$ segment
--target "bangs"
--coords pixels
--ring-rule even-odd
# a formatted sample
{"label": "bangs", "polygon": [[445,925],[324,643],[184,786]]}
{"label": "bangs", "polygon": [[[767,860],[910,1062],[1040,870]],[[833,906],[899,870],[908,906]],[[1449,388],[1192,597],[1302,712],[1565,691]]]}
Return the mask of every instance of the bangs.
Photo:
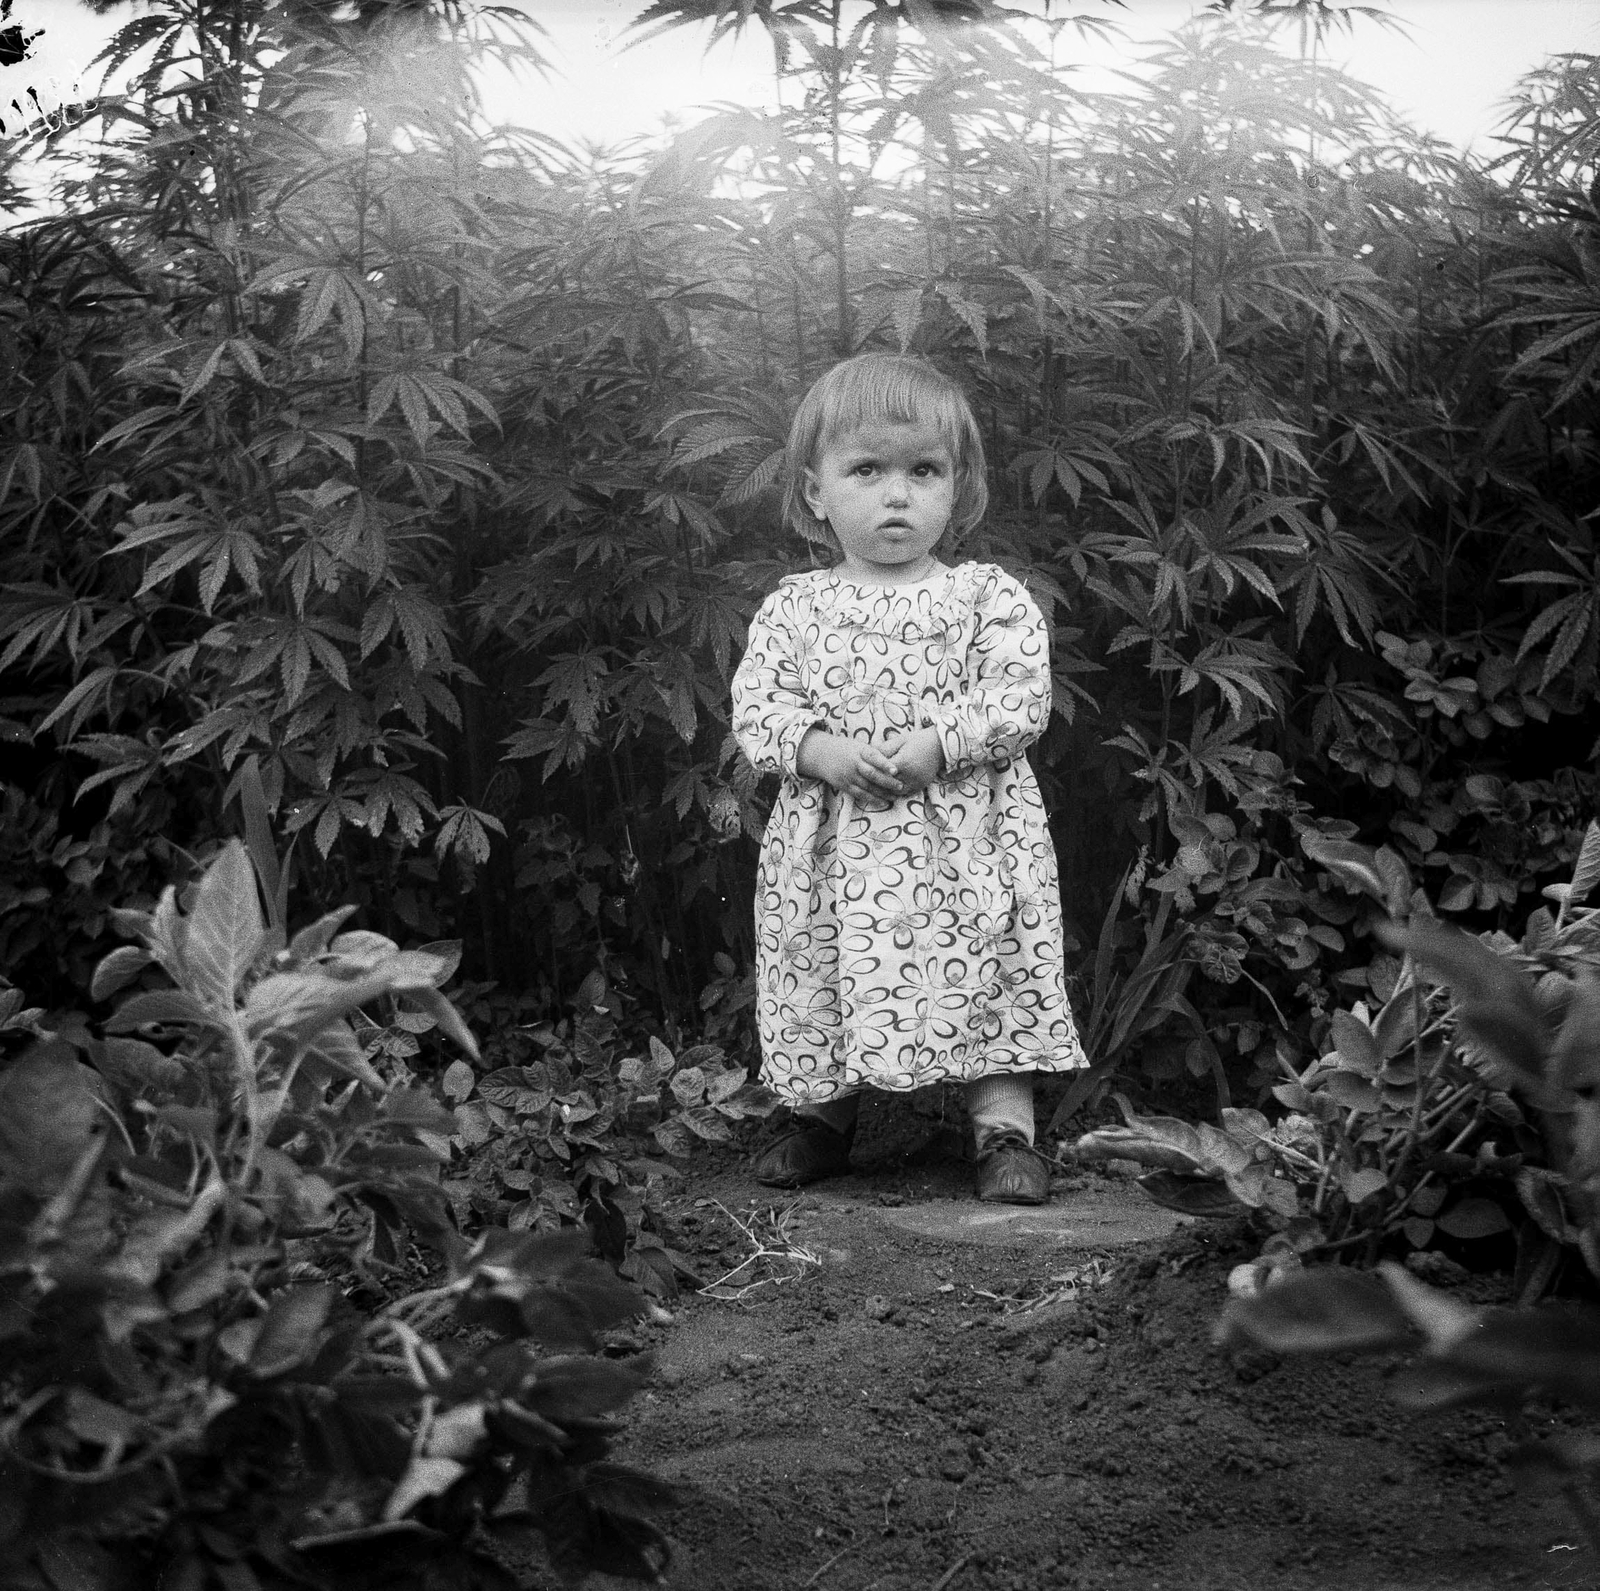
{"label": "bangs", "polygon": [[971,416],[964,396],[954,383],[932,368],[909,360],[870,355],[833,368],[817,385],[832,390],[817,393],[822,400],[813,457],[853,430],[876,424],[926,424],[936,429],[954,461],[961,461],[970,451]]}

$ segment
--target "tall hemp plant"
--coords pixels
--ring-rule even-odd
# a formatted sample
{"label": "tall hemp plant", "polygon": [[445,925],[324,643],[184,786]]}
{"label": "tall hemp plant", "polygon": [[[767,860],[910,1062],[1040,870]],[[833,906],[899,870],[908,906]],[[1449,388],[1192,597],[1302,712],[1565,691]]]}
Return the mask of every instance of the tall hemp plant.
{"label": "tall hemp plant", "polygon": [[[961,551],[1023,571],[1054,619],[1058,717],[1035,757],[1056,821],[1097,1071],[1257,1092],[1323,1042],[1337,991],[1371,984],[1360,922],[1301,842],[1356,837],[1397,850],[1446,912],[1491,924],[1572,864],[1593,779],[1562,747],[1593,694],[1591,378],[1584,85],[1594,62],[1573,56],[1530,86],[1503,170],[1471,170],[1398,123],[1374,93],[1327,66],[1326,35],[1369,7],[1226,6],[1151,49],[1147,70],[1114,91],[1083,88],[1076,39],[1119,18],[1111,8],[913,3],[657,3],[639,16],[639,37],[693,22],[718,41],[754,25],[772,44],[776,106],[714,113],[665,142],[580,153],[483,127],[470,90],[410,102],[418,72],[445,83],[503,21],[461,8],[374,8],[336,24],[319,8],[170,5],[123,34],[120,50],[162,45],[65,217],[11,235],[7,303],[27,382],[7,388],[7,596],[0,631],[15,734],[32,737],[40,778],[3,813],[36,901],[0,920],[46,944],[57,869],[88,879],[62,896],[92,930],[94,875],[141,837],[204,832],[206,808],[252,768],[297,833],[302,877],[396,932],[473,929],[471,965],[550,1015],[595,973],[624,1006],[672,1030],[737,1022],[747,1002],[749,883],[762,794],[727,737],[726,685],[755,601],[812,550],[774,528],[778,452],[792,400],[832,359],[866,346],[912,349],[950,369],[973,394],[994,469],[991,516]],[[80,779],[122,828],[52,830]]]}
{"label": "tall hemp plant", "polygon": [[[1351,83],[1275,52],[1263,32],[1194,27],[1166,49],[1141,93],[1091,96],[1073,88],[1066,17],[1035,28],[986,14],[982,27],[948,8],[878,5],[846,31],[840,7],[758,8],[787,95],[777,113],[708,119],[678,151],[679,162],[739,171],[780,238],[808,240],[777,276],[752,264],[749,277],[790,284],[763,319],[785,327],[795,389],[816,371],[819,344],[829,358],[875,342],[923,353],[954,369],[974,394],[1001,488],[985,529],[965,551],[1021,566],[1056,614],[1059,723],[1040,760],[1059,811],[1085,813],[1114,795],[1110,816],[1145,854],[1129,892],[1146,887],[1159,977],[1147,1017],[1185,1017],[1192,1032],[1185,1059],[1223,1084],[1220,1059],[1183,987],[1189,972],[1173,951],[1180,936],[1205,968],[1233,981],[1250,950],[1300,969],[1340,942],[1333,930],[1294,915],[1302,890],[1261,876],[1261,826],[1277,814],[1281,852],[1299,818],[1281,754],[1268,748],[1290,706],[1293,649],[1319,621],[1345,646],[1371,639],[1376,558],[1330,511],[1306,511],[1320,482],[1303,446],[1305,344],[1328,319],[1381,372],[1395,324],[1371,271],[1322,235],[1324,205],[1292,151],[1381,116]],[[684,470],[721,473],[724,500],[738,504],[767,488],[780,435],[762,406],[731,394],[766,376],[767,349],[760,374],[749,366],[670,426]],[[1069,903],[1111,888],[1085,838],[1098,824],[1061,824]],[[707,8],[657,5],[641,19],[659,26],[708,17]],[[1106,1030],[1125,1044],[1150,1022],[1120,1023],[1108,1008]],[[1109,675],[1090,696],[1091,653],[1108,656]],[[747,11],[720,7],[721,30],[733,31]],[[1205,847],[1232,846],[1220,874]],[[1224,898],[1197,910],[1195,885]],[[1277,618],[1291,597],[1294,628]]]}
{"label": "tall hemp plant", "polygon": [[[451,611],[458,583],[470,583],[473,529],[498,423],[481,362],[463,380],[472,343],[502,294],[485,268],[487,249],[517,218],[517,185],[483,203],[501,145],[478,116],[468,61],[489,52],[538,63],[506,19],[383,7],[337,23],[323,6],[172,0],[125,24],[106,51],[106,67],[131,73],[127,95],[103,102],[104,135],[86,177],[67,169],[58,214],[9,239],[14,303],[51,305],[54,317],[23,329],[7,462],[5,668],[27,669],[39,694],[20,701],[48,800],[105,792],[104,815],[140,835],[204,833],[252,770],[290,833],[306,832],[302,865],[328,859],[381,918],[429,929],[434,868],[404,858],[427,834],[437,854],[483,860],[496,819],[472,806],[495,756],[471,707],[472,676]],[[96,768],[87,778],[44,752],[53,737]]]}

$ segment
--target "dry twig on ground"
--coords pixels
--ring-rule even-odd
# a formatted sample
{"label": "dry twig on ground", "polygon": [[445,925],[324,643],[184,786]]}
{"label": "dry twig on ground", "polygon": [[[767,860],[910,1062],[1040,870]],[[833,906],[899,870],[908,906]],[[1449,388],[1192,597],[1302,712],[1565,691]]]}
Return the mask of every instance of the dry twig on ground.
{"label": "dry twig on ground", "polygon": [[1008,1314],[1029,1312],[1052,1305],[1075,1301],[1082,1292],[1105,1286],[1111,1277],[1112,1271],[1108,1257],[1096,1255],[1037,1284],[1025,1282],[1014,1290],[1002,1292],[973,1287],[971,1297],[1001,1306],[1002,1311]]}
{"label": "dry twig on ground", "polygon": [[754,1210],[744,1217],[735,1214],[717,1201],[716,1206],[741,1233],[752,1248],[751,1254],[716,1280],[699,1289],[700,1294],[724,1301],[740,1301],[758,1288],[800,1279],[809,1269],[821,1267],[818,1254],[798,1244],[788,1230],[797,1206],[792,1204],[781,1209]]}

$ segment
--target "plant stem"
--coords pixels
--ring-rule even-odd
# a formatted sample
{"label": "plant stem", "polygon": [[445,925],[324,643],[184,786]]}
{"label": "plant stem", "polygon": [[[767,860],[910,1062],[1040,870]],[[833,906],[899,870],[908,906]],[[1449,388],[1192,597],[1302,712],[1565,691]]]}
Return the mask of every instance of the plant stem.
{"label": "plant stem", "polygon": [[830,58],[828,85],[828,105],[834,214],[836,325],[836,351],[839,358],[846,358],[851,350],[851,323],[847,258],[847,236],[850,207],[844,179],[842,153],[842,49],[840,35],[842,16],[842,0],[832,0],[830,20],[832,48]]}

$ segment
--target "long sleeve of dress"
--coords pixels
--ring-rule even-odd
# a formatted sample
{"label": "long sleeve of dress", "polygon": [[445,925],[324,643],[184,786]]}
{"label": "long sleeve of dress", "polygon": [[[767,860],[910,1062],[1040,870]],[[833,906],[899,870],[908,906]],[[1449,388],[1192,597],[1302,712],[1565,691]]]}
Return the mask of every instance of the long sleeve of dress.
{"label": "long sleeve of dress", "polygon": [[938,732],[944,756],[946,777],[963,777],[981,765],[1013,761],[1045,731],[1052,701],[1048,633],[1042,614],[1022,584],[995,567],[977,597],[975,608],[978,624],[969,653],[974,675],[972,687],[957,701],[932,709],[929,722]]}
{"label": "long sleeve of dress", "polygon": [[806,688],[800,672],[800,640],[792,612],[793,595],[781,587],[765,600],[751,625],[747,649],[732,681],[733,731],[742,750],[756,769],[795,777],[798,747],[811,727],[825,727],[828,719]]}

